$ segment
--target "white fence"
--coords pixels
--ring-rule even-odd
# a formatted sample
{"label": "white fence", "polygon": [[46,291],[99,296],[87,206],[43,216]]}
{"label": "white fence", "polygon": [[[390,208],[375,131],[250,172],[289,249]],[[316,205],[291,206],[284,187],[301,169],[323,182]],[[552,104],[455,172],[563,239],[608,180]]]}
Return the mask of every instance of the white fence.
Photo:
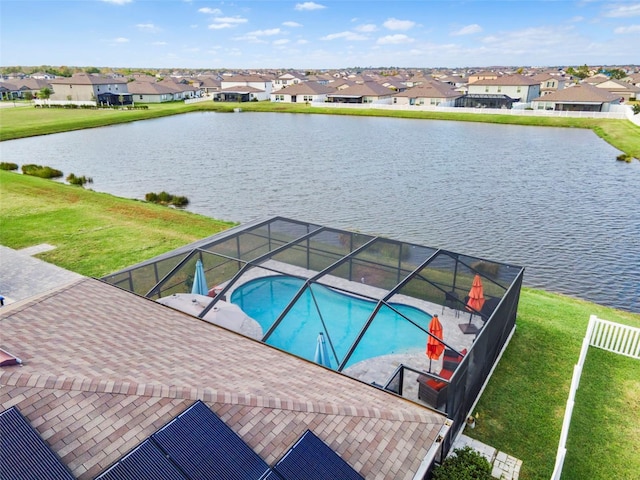
{"label": "white fence", "polygon": [[198,97],[190,99],[186,99],[184,100],[184,104],[190,104],[197,103],[201,102],[212,101],[212,97],[210,96],[201,96],[203,97]]}
{"label": "white fence", "polygon": [[35,106],[60,106],[69,105],[86,106],[90,106],[94,107],[98,104],[94,101],[80,101],[64,100],[34,99],[33,101]]}
{"label": "white fence", "polygon": [[379,103],[354,104],[344,103],[320,102],[312,102],[311,105],[317,107],[343,109],[368,109],[422,111],[449,113],[497,114],[502,115],[544,117],[590,118],[621,119],[628,119],[633,121],[627,113],[632,111],[630,106],[623,110],[607,112],[554,111],[550,110],[526,110],[521,108],[511,109],[474,108],[460,107],[450,107],[415,105],[403,105]]}
{"label": "white fence", "polygon": [[566,454],[566,443],[574,404],[575,394],[578,388],[583,367],[589,345],[633,358],[640,359],[640,328],[632,327],[597,318],[595,315],[591,315],[585,336],[582,345],[578,362],[574,367],[573,375],[559,442],[555,465],[551,480],[560,480],[564,461]]}

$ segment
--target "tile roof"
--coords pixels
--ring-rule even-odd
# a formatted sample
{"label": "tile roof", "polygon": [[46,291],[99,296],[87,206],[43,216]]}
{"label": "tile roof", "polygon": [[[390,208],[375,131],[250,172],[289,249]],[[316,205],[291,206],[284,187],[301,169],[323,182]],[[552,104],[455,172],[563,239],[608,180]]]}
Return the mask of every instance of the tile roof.
{"label": "tile roof", "polygon": [[117,78],[100,76],[83,73],[78,73],[70,77],[58,77],[47,82],[52,85],[58,84],[73,85],[88,85],[125,84],[129,81],[124,78]]}
{"label": "tile roof", "polygon": [[0,367],[0,411],[15,405],[78,479],[93,478],[198,399],[203,401],[271,466],[309,428],[367,479],[411,479],[446,421],[444,415],[351,378],[94,279],[82,279],[31,300],[4,307],[0,314],[1,347],[23,359],[23,365]]}
{"label": "tile roof", "polygon": [[505,75],[494,78],[481,79],[474,82],[473,81],[473,85],[502,86],[523,86],[536,85],[540,82],[538,80],[532,77],[525,76],[517,74],[512,75]]}
{"label": "tile roof", "polygon": [[463,96],[460,92],[454,90],[447,84],[435,81],[431,81],[431,82],[420,84],[404,91],[393,95],[396,97],[423,98],[455,98]]}
{"label": "tile roof", "polygon": [[336,89],[331,87],[314,82],[302,82],[297,84],[293,84],[271,93],[274,94],[297,95],[313,95],[326,94],[336,92]]}
{"label": "tile roof", "polygon": [[533,100],[533,101],[552,102],[576,102],[597,103],[610,102],[619,100],[619,96],[611,93],[602,88],[599,88],[589,84],[583,83],[556,91]]}

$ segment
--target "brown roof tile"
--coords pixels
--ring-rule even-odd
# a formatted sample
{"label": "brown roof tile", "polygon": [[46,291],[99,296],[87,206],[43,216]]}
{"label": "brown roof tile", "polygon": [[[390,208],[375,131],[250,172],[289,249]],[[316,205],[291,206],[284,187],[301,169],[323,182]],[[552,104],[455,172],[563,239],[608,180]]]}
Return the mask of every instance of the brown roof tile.
{"label": "brown roof tile", "polygon": [[308,427],[368,479],[411,478],[446,420],[443,415],[266,345],[90,278],[2,311],[0,318],[3,345],[23,360],[23,366],[0,367],[0,411],[15,404],[78,478],[92,478],[197,400],[202,399],[268,463],[273,464]]}

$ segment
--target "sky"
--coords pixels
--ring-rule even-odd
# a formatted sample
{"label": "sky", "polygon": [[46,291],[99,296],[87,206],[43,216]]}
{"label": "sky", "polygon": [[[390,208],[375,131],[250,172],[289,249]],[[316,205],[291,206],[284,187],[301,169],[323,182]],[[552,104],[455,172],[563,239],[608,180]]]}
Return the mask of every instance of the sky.
{"label": "sky", "polygon": [[0,66],[86,66],[124,68],[240,69],[336,69],[354,67],[456,68],[490,66],[560,66],[640,64],[640,1],[562,0],[469,0],[465,1],[449,0],[396,1],[392,0],[292,1],[111,0],[0,0]]}

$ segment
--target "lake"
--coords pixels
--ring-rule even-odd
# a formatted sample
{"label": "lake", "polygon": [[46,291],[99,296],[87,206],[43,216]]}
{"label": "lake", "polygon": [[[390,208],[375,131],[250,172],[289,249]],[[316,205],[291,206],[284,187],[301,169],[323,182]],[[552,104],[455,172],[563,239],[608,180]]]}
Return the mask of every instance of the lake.
{"label": "lake", "polygon": [[529,286],[562,293],[626,310],[640,312],[640,162],[627,163],[614,161],[620,152],[588,130],[425,120],[272,113],[225,113],[201,112],[94,129],[2,142],[2,161],[48,165],[64,172],[93,177],[92,190],[143,200],[146,193],[165,191],[190,198],[189,210],[212,217],[242,222],[278,215],[393,238],[526,267],[524,283]]}

